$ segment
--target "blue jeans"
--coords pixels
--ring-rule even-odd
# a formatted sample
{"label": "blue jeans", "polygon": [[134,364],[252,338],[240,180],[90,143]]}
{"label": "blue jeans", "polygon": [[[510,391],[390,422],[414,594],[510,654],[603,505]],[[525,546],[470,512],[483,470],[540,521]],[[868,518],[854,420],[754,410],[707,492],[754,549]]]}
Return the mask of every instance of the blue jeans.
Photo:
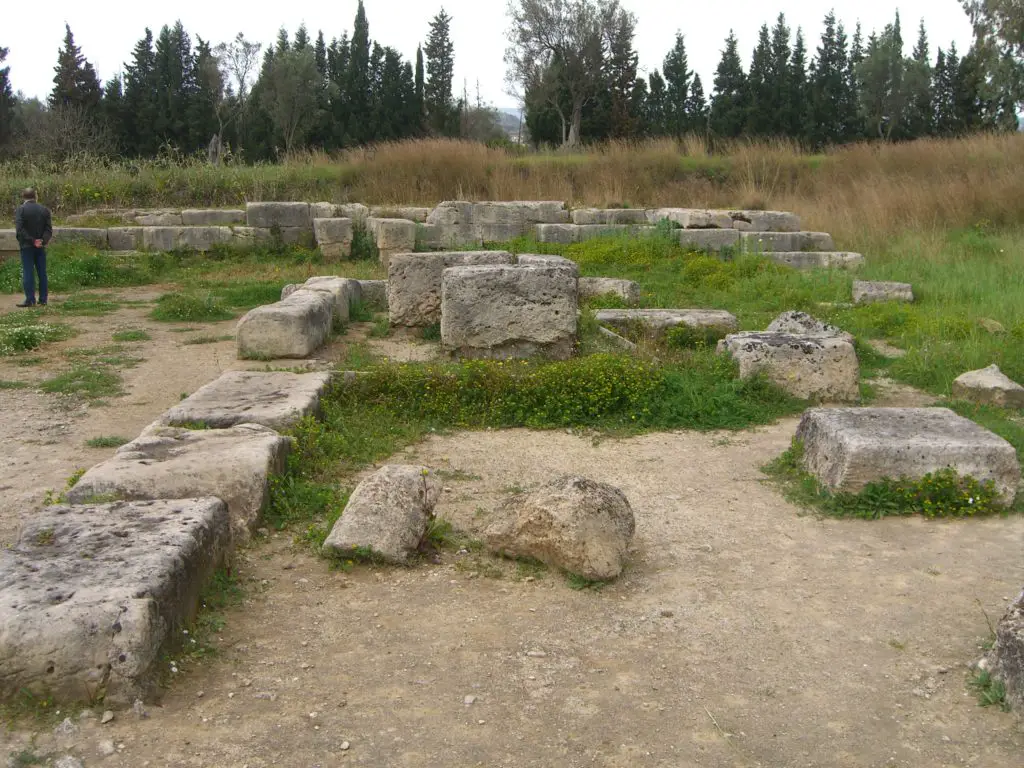
{"label": "blue jeans", "polygon": [[35,292],[36,276],[38,272],[39,292],[39,304],[46,304],[48,297],[48,283],[46,265],[46,253],[45,248],[37,248],[31,245],[27,246],[22,245],[20,249],[22,265],[23,286],[26,303],[32,305],[36,304]]}

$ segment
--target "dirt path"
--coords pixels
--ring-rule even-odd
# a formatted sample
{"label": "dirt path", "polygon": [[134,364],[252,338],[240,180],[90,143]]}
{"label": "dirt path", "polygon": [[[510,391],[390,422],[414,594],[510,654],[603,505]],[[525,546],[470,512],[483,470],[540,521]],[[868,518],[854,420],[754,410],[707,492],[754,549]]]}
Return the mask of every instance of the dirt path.
{"label": "dirt path", "polygon": [[[0,736],[0,756],[26,748],[39,755],[76,754],[89,766],[433,766],[969,766],[1000,768],[1021,764],[1024,730],[1015,716],[979,708],[967,687],[968,668],[988,634],[985,613],[995,622],[1024,581],[1024,518],[945,522],[898,520],[868,523],[804,517],[764,482],[757,468],[786,447],[796,424],[790,419],[768,428],[739,434],[658,434],[617,442],[558,432],[478,432],[432,438],[395,458],[448,470],[441,516],[472,533],[513,487],[527,487],[568,471],[621,486],[637,516],[636,553],[623,579],[599,591],[572,591],[560,575],[520,568],[473,553],[445,553],[438,562],[405,569],[358,567],[346,573],[332,569],[283,534],[270,536],[240,556],[247,599],[227,614],[217,657],[182,672],[146,720],[121,712],[109,725],[72,715],[80,730],[67,738],[21,729]],[[30,482],[4,466],[4,531],[31,512],[30,499],[110,452],[86,450],[83,440],[96,434],[133,435],[169,405],[231,365],[230,344],[188,346],[152,331],[147,363],[126,372],[129,394],[106,408],[60,411],[33,391],[0,391],[3,405],[24,408],[26,423],[45,424],[45,442],[33,442],[6,418],[1,436],[26,466],[43,465]],[[11,506],[12,492],[26,500]]]}

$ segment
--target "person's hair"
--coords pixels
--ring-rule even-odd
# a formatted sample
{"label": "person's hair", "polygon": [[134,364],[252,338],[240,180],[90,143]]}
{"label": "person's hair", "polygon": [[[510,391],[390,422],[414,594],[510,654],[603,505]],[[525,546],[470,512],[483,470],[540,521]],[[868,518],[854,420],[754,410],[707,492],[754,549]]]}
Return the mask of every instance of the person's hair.
{"label": "person's hair", "polygon": [[22,195],[23,200],[28,201],[33,201],[37,199],[37,194],[35,189],[31,188],[27,188],[23,190]]}

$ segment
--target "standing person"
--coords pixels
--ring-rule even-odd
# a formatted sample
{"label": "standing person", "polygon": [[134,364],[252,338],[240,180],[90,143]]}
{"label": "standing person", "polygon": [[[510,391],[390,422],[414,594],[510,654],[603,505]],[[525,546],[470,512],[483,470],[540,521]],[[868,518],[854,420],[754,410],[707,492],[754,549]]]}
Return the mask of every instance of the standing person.
{"label": "standing person", "polygon": [[52,236],[51,211],[38,203],[36,191],[30,188],[22,192],[23,203],[17,209],[15,218],[17,239],[19,244],[22,264],[23,287],[26,300],[17,307],[31,307],[36,305],[35,286],[37,274],[39,285],[39,305],[46,306],[48,297],[48,284],[46,266],[46,247]]}

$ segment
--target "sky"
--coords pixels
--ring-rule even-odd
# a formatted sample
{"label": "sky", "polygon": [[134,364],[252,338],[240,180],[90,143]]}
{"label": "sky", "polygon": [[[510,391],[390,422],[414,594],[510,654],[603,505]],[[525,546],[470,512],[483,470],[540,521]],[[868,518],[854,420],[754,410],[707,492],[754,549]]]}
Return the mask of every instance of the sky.
{"label": "sky", "polygon": [[[0,29],[0,47],[7,47],[13,87],[29,96],[45,97],[52,87],[53,69],[63,39],[65,22],[70,25],[78,45],[104,81],[120,72],[147,26],[156,33],[160,27],[180,19],[189,33],[215,43],[232,39],[240,30],[248,39],[270,44],[283,24],[292,32],[304,21],[313,39],[320,28],[328,41],[351,29],[358,0],[301,3],[297,6],[257,2],[248,4],[222,3],[209,0],[177,0],[167,5],[118,0],[88,1],[50,0],[44,5],[14,0],[4,11],[5,22]],[[877,0],[836,0],[827,3],[808,0],[778,0],[768,3],[751,0],[730,0],[725,4],[663,0],[621,0],[638,18],[635,43],[642,75],[659,68],[678,31],[685,35],[690,65],[701,77],[708,95],[726,35],[735,29],[746,69],[761,23],[771,24],[781,11],[792,28],[802,27],[812,56],[819,39],[825,14],[832,8],[851,34],[858,19],[866,35],[873,28],[880,30],[894,18],[894,4]],[[473,100],[478,90],[483,102],[502,108],[517,106],[517,97],[508,94],[503,57],[508,25],[504,0],[364,0],[372,39],[395,48],[412,61],[418,44],[426,39],[429,19],[443,6],[451,16],[456,65],[454,90],[460,96],[464,85]],[[958,0],[898,0],[908,53],[915,40],[919,21],[924,18],[934,56],[937,45],[947,49],[952,40],[963,53],[971,43],[971,30]]]}

